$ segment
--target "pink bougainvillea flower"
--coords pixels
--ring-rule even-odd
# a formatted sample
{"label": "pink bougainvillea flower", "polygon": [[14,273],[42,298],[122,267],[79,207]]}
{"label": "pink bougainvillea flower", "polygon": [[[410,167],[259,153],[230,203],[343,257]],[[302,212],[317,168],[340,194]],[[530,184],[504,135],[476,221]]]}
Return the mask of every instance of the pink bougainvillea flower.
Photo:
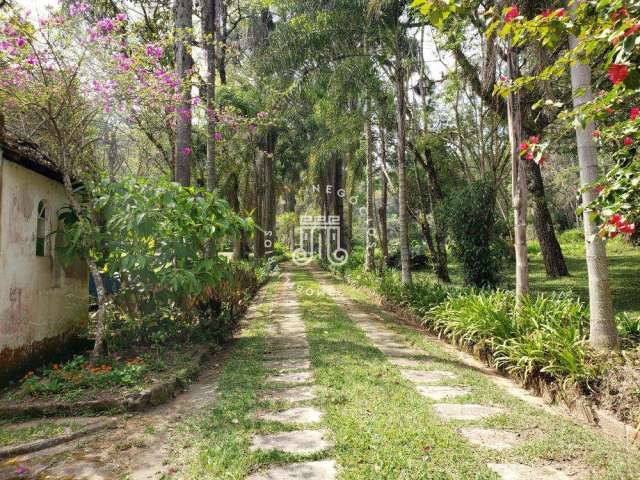
{"label": "pink bougainvillea flower", "polygon": [[101,33],[106,34],[111,33],[114,29],[114,24],[112,19],[110,18],[103,18],[96,23],[96,25],[98,29]]}
{"label": "pink bougainvillea flower", "polygon": [[182,151],[184,155],[188,155],[192,154],[193,151],[191,147],[185,146],[187,147],[183,147]]}
{"label": "pink bougainvillea flower", "polygon": [[549,9],[545,9],[541,14],[541,15],[543,18],[547,18],[550,17],[551,14],[551,10]]}
{"label": "pink bougainvillea flower", "polygon": [[16,46],[19,48],[21,48],[25,46],[27,42],[26,41],[24,38],[20,37],[18,37],[15,42]]}
{"label": "pink bougainvillea flower", "polygon": [[514,20],[518,17],[519,13],[518,7],[516,5],[512,5],[505,13],[504,17],[504,21],[508,23],[513,21]]}
{"label": "pink bougainvillea flower", "polygon": [[631,121],[632,120],[636,120],[640,114],[640,108],[634,106],[634,107],[631,108],[629,117]]}
{"label": "pink bougainvillea flower", "polygon": [[539,136],[531,136],[530,135],[529,140],[532,145],[535,145],[539,143]]}
{"label": "pink bougainvillea flower", "polygon": [[257,117],[260,119],[266,119],[268,116],[269,115],[268,112],[262,111],[257,113]]}
{"label": "pink bougainvillea flower", "polygon": [[155,44],[148,44],[146,45],[145,54],[148,56],[158,58],[158,59],[162,57],[163,52],[162,47]]}
{"label": "pink bougainvillea flower", "polygon": [[601,136],[601,132],[599,130],[595,130],[592,132],[592,136],[596,138],[600,137]]}
{"label": "pink bougainvillea flower", "polygon": [[525,159],[529,161],[534,160],[534,156],[533,152],[527,152]]}
{"label": "pink bougainvillea flower", "polygon": [[629,72],[628,66],[621,64],[611,64],[608,69],[608,76],[610,80],[613,84],[617,84],[623,82],[626,78],[628,76]]}
{"label": "pink bougainvillea flower", "polygon": [[630,137],[628,136],[624,138],[623,142],[625,146],[629,146],[633,144],[633,139]]}
{"label": "pink bougainvillea flower", "polygon": [[221,133],[216,131],[214,134],[214,140],[217,141],[222,141],[223,137]]}
{"label": "pink bougainvillea flower", "polygon": [[71,16],[75,16],[79,14],[87,12],[89,9],[89,5],[85,3],[79,2],[72,4],[69,8],[69,12]]}
{"label": "pink bougainvillea flower", "polygon": [[519,150],[521,153],[526,151],[529,149],[529,145],[527,142],[523,142],[519,144]]}
{"label": "pink bougainvillea flower", "polygon": [[127,18],[127,17],[126,13],[118,13],[116,16],[116,20],[122,22],[126,20]]}

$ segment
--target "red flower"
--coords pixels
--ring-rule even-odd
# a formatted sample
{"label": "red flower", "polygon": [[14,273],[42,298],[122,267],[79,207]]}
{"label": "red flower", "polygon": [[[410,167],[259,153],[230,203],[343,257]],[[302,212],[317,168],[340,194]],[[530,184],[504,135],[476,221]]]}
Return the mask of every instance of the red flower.
{"label": "red flower", "polygon": [[630,120],[636,120],[636,119],[640,114],[640,108],[634,106],[634,107],[631,108],[630,113]]}
{"label": "red flower", "polygon": [[599,130],[595,130],[592,132],[592,136],[595,138],[596,138],[600,137],[601,133]]}
{"label": "red flower", "polygon": [[625,31],[623,35],[626,37],[630,36],[636,33],[640,30],[640,23],[636,23]]}
{"label": "red flower", "polygon": [[555,11],[555,15],[558,17],[560,17],[564,16],[565,12],[565,10],[564,8],[560,8]]}
{"label": "red flower", "polygon": [[628,11],[626,7],[622,7],[612,14],[611,17],[612,20],[615,21],[623,17],[629,16],[628,15]]}
{"label": "red flower", "polygon": [[635,224],[630,224],[625,222],[618,225],[617,226],[618,230],[623,233],[628,234],[633,234],[635,231]]}
{"label": "red flower", "polygon": [[622,218],[620,214],[615,214],[610,217],[609,222],[610,224],[617,225],[621,223],[622,222]]}
{"label": "red flower", "polygon": [[615,110],[611,107],[607,107],[606,110],[607,113],[611,114],[615,112]]}
{"label": "red flower", "polygon": [[527,142],[523,142],[519,144],[519,149],[521,153],[526,151],[529,149],[529,145]]}
{"label": "red flower", "polygon": [[538,144],[539,142],[539,136],[530,136],[529,139],[530,143],[534,145]]}
{"label": "red flower", "polygon": [[504,16],[504,21],[508,23],[512,21],[518,17],[519,13],[518,7],[516,5],[512,5],[506,12]]}
{"label": "red flower", "polygon": [[541,16],[544,18],[548,18],[551,14],[551,10],[549,9],[545,9],[541,14]]}
{"label": "red flower", "polygon": [[633,144],[633,139],[630,137],[628,136],[624,138],[623,142],[625,146],[629,146]]}
{"label": "red flower", "polygon": [[534,155],[533,152],[528,152],[525,157],[526,159],[526,160],[530,161],[534,159]]}
{"label": "red flower", "polygon": [[601,193],[604,189],[604,185],[600,184],[599,184],[595,186],[595,190],[599,193]]}
{"label": "red flower", "polygon": [[623,82],[629,74],[629,70],[627,66],[622,64],[610,64],[608,71],[608,76],[613,84],[617,84]]}

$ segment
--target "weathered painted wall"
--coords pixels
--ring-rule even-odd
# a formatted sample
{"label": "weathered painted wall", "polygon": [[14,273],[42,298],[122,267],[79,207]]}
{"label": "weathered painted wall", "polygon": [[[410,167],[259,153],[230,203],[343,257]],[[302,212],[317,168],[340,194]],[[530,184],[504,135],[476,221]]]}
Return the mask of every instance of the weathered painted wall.
{"label": "weathered painted wall", "polygon": [[36,257],[36,232],[38,203],[43,199],[47,206],[47,232],[56,232],[59,209],[67,203],[63,186],[57,182],[5,159],[0,156],[0,382],[12,373],[23,369],[41,358],[61,351],[65,345],[86,322],[88,317],[88,274],[81,261],[70,267],[64,267],[55,257],[55,234],[47,237],[50,245],[46,256]]}

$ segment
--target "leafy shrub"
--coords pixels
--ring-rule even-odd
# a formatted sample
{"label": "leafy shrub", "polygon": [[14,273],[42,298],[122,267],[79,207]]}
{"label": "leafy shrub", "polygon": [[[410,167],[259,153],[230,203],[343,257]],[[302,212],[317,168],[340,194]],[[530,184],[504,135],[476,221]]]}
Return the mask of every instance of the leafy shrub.
{"label": "leafy shrub", "polygon": [[584,234],[583,230],[577,228],[562,232],[559,237],[560,244],[580,244],[584,243]]}
{"label": "leafy shrub", "polygon": [[498,283],[502,260],[501,249],[495,236],[495,229],[494,194],[488,182],[478,181],[469,185],[447,198],[444,208],[444,218],[447,218],[453,241],[453,253],[459,259],[464,275],[465,284],[482,288],[488,287],[493,289]]}
{"label": "leafy shrub", "polygon": [[636,342],[640,342],[640,315],[632,315],[627,312],[623,312],[616,317],[616,323],[619,335],[624,339],[627,339]]}
{"label": "leafy shrub", "polygon": [[[252,227],[251,222],[236,215],[225,201],[202,189],[185,188],[173,182],[126,179],[119,182],[102,181],[86,186],[94,210],[80,221],[68,212],[63,215],[64,227],[60,231],[59,251],[64,258],[71,259],[78,255],[92,257],[107,276],[117,279],[119,289],[110,298],[112,337],[114,343],[145,341],[161,345],[170,338],[181,338],[198,326],[204,326],[216,335],[227,329],[236,307],[257,285],[261,267],[229,261],[218,254],[218,248],[226,239]],[[95,217],[96,221],[90,224],[85,218]],[[91,235],[94,245],[87,244],[86,240]]]}

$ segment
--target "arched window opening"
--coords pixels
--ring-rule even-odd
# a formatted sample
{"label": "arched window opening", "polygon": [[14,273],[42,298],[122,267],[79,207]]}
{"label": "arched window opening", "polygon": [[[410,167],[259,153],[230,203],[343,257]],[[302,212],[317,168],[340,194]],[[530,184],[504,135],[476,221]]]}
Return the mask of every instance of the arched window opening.
{"label": "arched window opening", "polygon": [[47,211],[45,201],[41,201],[38,203],[37,214],[36,241],[36,256],[43,257],[47,255]]}

